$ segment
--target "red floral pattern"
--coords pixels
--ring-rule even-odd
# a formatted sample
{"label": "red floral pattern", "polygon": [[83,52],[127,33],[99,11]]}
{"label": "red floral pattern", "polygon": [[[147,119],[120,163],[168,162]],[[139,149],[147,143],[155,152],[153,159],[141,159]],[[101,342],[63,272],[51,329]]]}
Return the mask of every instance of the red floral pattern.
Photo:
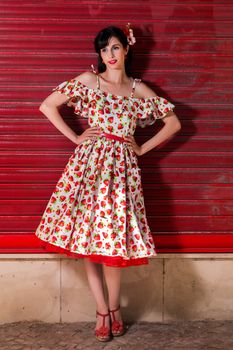
{"label": "red floral pattern", "polygon": [[[58,181],[44,212],[39,225],[35,233],[37,237],[43,241],[48,251],[56,251],[77,258],[89,257],[92,261],[98,262],[110,266],[126,267],[127,266],[148,264],[148,258],[157,255],[146,216],[141,179],[141,170],[138,166],[137,157],[133,149],[123,142],[100,136],[95,139],[87,139],[76,147]],[[114,134],[121,137],[128,134],[134,134],[137,124],[142,127],[153,124],[156,119],[164,117],[175,106],[161,97],[155,97],[144,99],[122,96],[118,96],[96,89],[91,89],[78,81],[72,79],[58,85],[54,90],[64,94],[68,97],[67,104],[74,107],[75,113],[87,118],[90,126],[99,125],[103,132]]]}

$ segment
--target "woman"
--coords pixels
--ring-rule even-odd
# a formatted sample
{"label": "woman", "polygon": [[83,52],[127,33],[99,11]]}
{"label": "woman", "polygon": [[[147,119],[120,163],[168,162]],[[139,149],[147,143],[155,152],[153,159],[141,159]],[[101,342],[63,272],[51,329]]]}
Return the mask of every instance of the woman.
{"label": "woman", "polygon": [[[125,330],[120,311],[120,293],[121,267],[148,264],[148,258],[156,255],[153,239],[147,221],[141,184],[141,170],[138,166],[137,156],[141,156],[169,138],[181,128],[180,123],[173,111],[174,105],[158,95],[139,79],[133,79],[129,72],[130,46],[136,42],[130,27],[127,32],[113,25],[99,32],[94,40],[95,49],[98,54],[98,73],[87,71],[58,85],[50,95],[41,104],[40,111],[67,137],[77,145],[64,170],[48,203],[35,235],[56,251],[61,252],[76,258],[83,258],[90,287],[97,305],[96,312],[97,321],[94,333],[99,341],[107,341],[116,336],[124,334]],[[58,109],[64,103],[74,107],[75,113],[88,119],[89,127],[81,135],[77,135],[63,120]],[[162,119],[165,125],[158,133],[141,146],[136,143],[133,135],[137,125],[142,127],[153,124],[158,117]],[[103,276],[105,279],[108,291],[108,304],[104,298]]]}

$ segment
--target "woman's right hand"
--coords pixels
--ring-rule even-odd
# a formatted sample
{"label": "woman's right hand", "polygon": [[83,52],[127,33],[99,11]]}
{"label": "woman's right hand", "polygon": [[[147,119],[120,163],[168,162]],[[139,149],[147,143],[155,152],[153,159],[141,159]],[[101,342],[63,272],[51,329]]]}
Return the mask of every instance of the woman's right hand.
{"label": "woman's right hand", "polygon": [[77,135],[76,142],[74,142],[78,145],[82,143],[84,141],[88,139],[94,139],[99,136],[100,136],[102,132],[100,127],[96,126],[88,128],[80,135]]}

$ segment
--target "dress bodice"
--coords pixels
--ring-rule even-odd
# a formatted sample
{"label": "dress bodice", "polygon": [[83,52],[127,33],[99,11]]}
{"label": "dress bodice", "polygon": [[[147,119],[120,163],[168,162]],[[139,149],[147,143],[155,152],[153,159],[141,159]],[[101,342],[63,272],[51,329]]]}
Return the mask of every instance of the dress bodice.
{"label": "dress bodice", "polygon": [[122,136],[130,134],[134,134],[137,124],[141,127],[154,124],[155,120],[165,117],[167,113],[176,106],[163,97],[155,96],[144,98],[137,98],[133,96],[135,89],[136,83],[142,81],[139,79],[134,79],[133,84],[132,91],[130,96],[123,96],[117,95],[101,90],[98,82],[96,88],[91,88],[76,79],[71,79],[62,83],[52,89],[68,96],[66,104],[73,107],[76,114],[88,119],[89,126],[99,126],[104,132],[116,134],[118,136]]}

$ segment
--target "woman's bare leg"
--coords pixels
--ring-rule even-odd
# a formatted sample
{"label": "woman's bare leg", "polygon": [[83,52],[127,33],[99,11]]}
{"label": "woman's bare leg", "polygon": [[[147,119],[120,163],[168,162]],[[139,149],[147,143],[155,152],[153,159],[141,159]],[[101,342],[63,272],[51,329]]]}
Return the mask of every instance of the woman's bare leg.
{"label": "woman's bare leg", "polygon": [[[121,271],[122,271],[120,267],[112,267],[104,265],[103,266],[103,270],[106,283],[108,291],[108,295],[109,307],[110,310],[114,310],[119,306],[120,302],[120,298],[121,280]],[[119,310],[115,312],[114,312],[116,319],[117,320],[121,322],[122,320],[121,315],[121,311]],[[111,316],[112,318],[112,314],[111,312]]]}
{"label": "woman's bare leg", "polygon": [[[104,314],[108,313],[108,306],[105,300],[104,290],[103,283],[103,274],[102,265],[97,263],[91,262],[87,257],[85,260],[84,258],[84,263],[90,288],[96,302],[96,308],[99,312]],[[103,323],[103,317],[102,317],[98,315],[97,318],[96,328],[99,328]],[[105,317],[105,325],[109,327],[109,325],[110,319],[109,316]]]}

